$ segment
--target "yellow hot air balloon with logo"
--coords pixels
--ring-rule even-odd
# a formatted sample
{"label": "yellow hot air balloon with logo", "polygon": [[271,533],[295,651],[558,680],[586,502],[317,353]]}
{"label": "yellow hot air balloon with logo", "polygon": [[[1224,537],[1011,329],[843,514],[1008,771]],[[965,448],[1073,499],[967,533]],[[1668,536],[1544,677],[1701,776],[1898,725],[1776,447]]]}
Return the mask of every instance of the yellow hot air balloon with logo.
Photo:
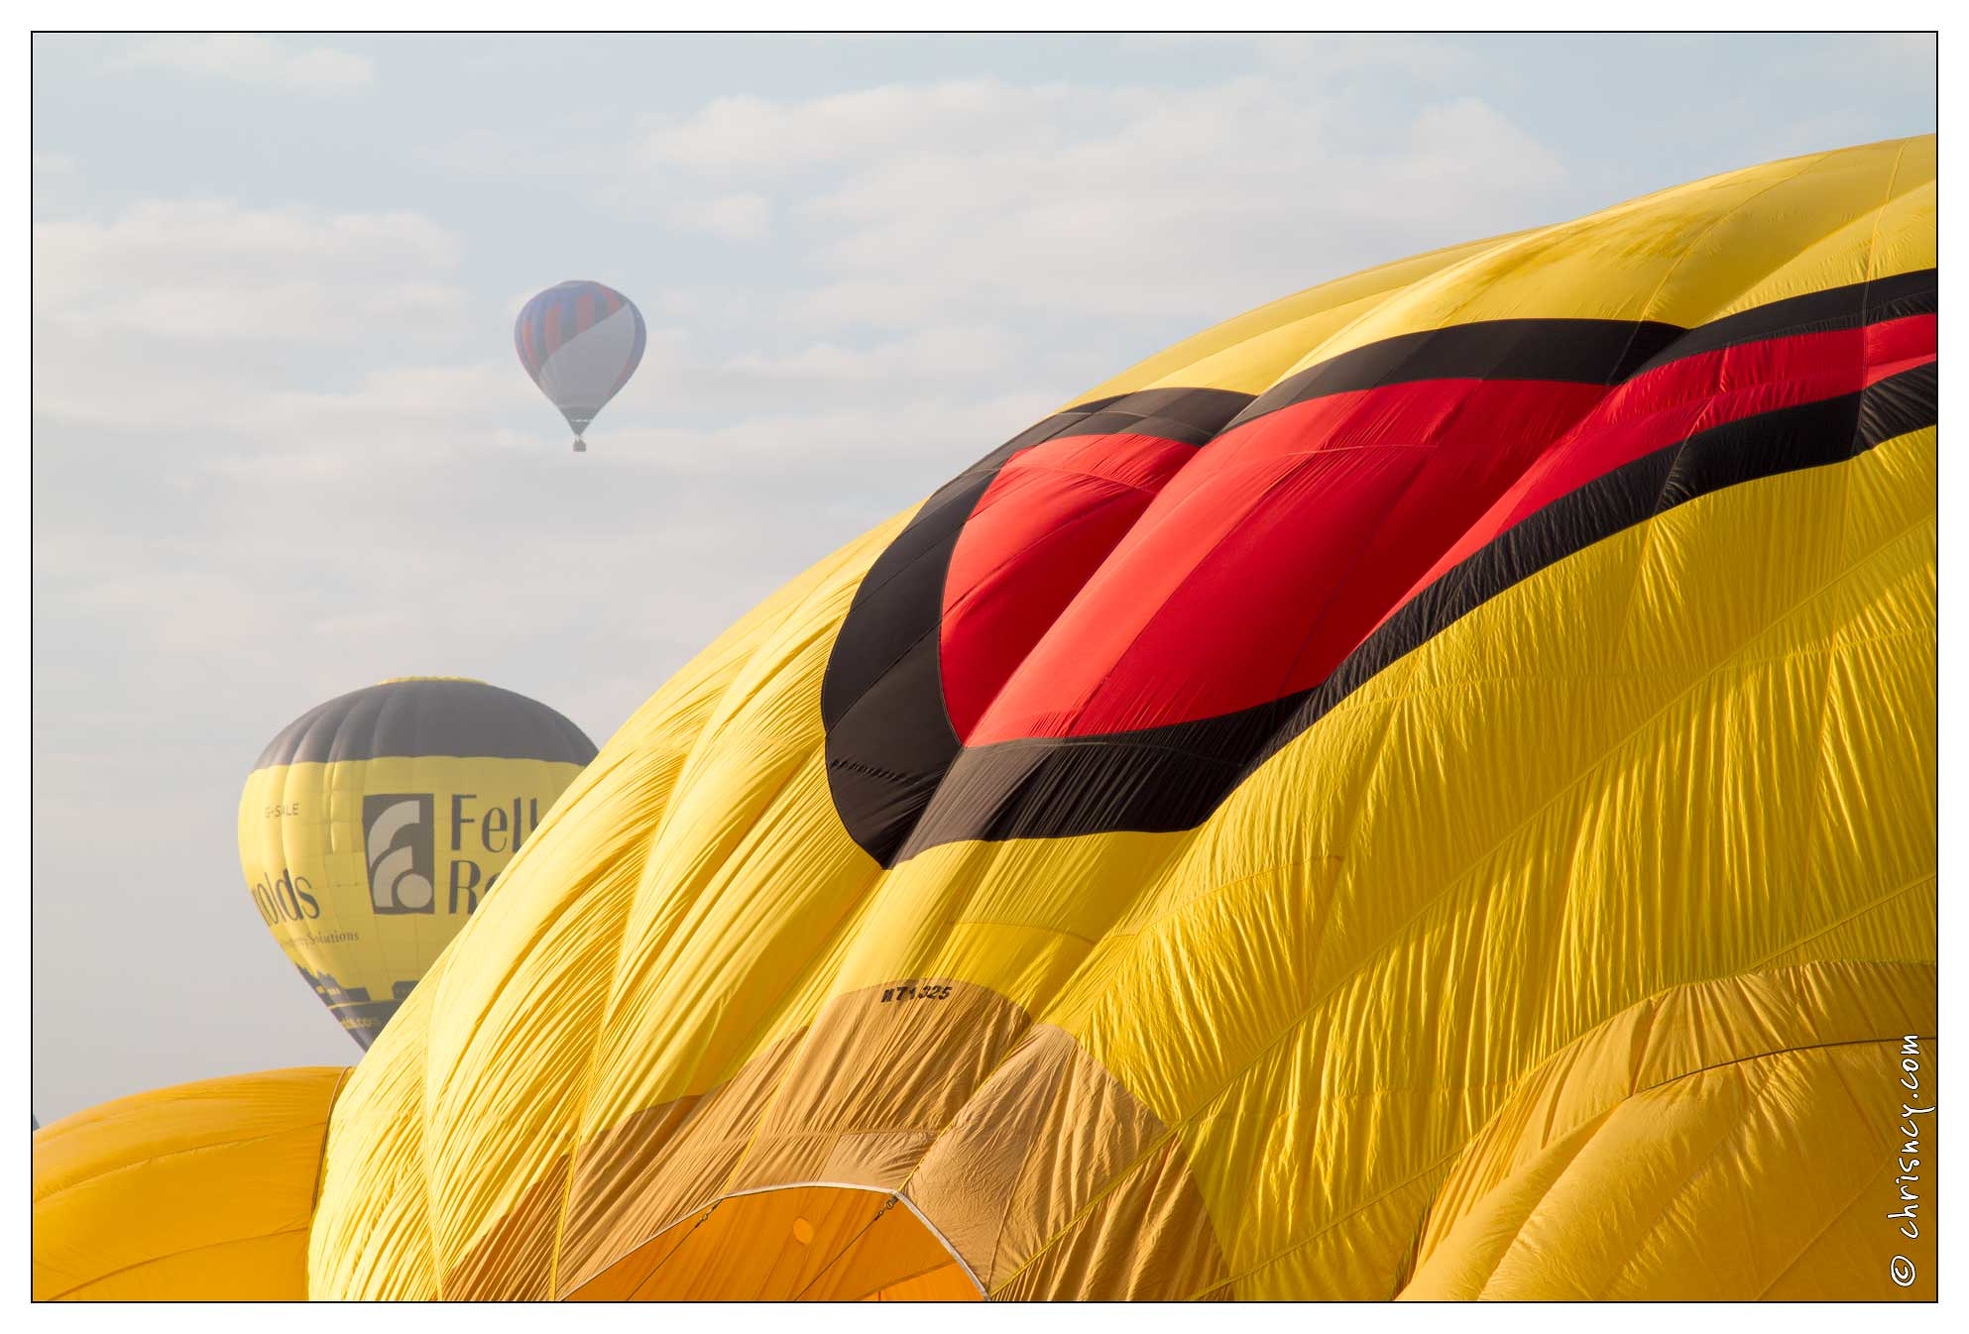
{"label": "yellow hot air balloon with logo", "polygon": [[367,1048],[440,952],[484,900],[512,855],[526,842],[560,794],[595,754],[594,744],[565,716],[525,696],[464,677],[410,677],[387,681],[322,703],[288,725],[264,750],[245,785],[238,814],[243,874],[255,905],[280,946],[357,1044]]}

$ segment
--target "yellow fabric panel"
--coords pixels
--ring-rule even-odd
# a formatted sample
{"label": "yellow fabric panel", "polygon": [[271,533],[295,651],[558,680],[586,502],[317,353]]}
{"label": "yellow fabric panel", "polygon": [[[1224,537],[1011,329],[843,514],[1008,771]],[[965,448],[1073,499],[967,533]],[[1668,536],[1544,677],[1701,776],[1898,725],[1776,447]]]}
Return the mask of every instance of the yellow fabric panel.
{"label": "yellow fabric panel", "polygon": [[944,1302],[977,1300],[979,1296],[976,1288],[955,1263],[946,1263],[941,1267],[925,1274],[895,1282],[864,1299],[869,1301],[892,1302]]}
{"label": "yellow fabric panel", "polygon": [[346,1070],[328,1067],[278,1071],[185,1084],[116,1100],[46,1126],[34,1134],[33,1291],[34,1300],[299,1300],[307,1295],[306,1243],[330,1110]]}
{"label": "yellow fabric panel", "polygon": [[[1868,163],[1871,172],[1858,182],[1860,190],[1880,182],[1880,206],[1851,217],[1759,279],[1749,283],[1735,299],[1718,308],[1716,316],[1737,313],[1790,295],[1831,287],[1860,278],[1877,279],[1933,266],[1936,261],[1936,145],[1933,136],[1877,146]],[[1896,150],[1891,163],[1884,160],[1889,146]]]}
{"label": "yellow fabric panel", "polygon": [[[127,1302],[223,1301],[228,1302],[294,1302],[306,1299],[306,1223],[289,1228],[161,1255],[44,1298],[37,1289],[36,1300]],[[154,1198],[147,1192],[135,1204],[147,1208]]]}
{"label": "yellow fabric panel", "polygon": [[708,1300],[733,1291],[753,1291],[765,1300],[978,1300],[979,1294],[944,1248],[905,1205],[882,1192],[817,1185],[735,1196],[672,1230],[681,1236],[665,1235],[650,1243],[651,1258],[631,1255],[611,1274],[570,1294],[575,1300]]}
{"label": "yellow fabric panel", "polygon": [[[1906,1106],[1934,1106],[1936,978],[1930,965],[1817,965],[1685,986],[1631,1008],[1562,1050],[1530,1077],[1469,1148],[1436,1201],[1404,1299],[1611,1299],[1617,1300],[1899,1298],[1932,1300],[1935,1284],[1933,1189],[1917,1190],[1909,1237],[1886,1215],[1899,1210],[1901,1164],[1932,1184],[1920,1153],[1907,1154],[1903,1126],[1921,1116],[1919,1136],[1931,1139],[1931,1113],[1904,1114]],[[1903,1073],[1904,1048],[1912,1044],[1917,1074]]]}
{"label": "yellow fabric panel", "polygon": [[[1907,209],[1886,210],[1901,195],[1933,185],[1933,138],[1879,144],[1791,159],[1679,186],[1576,221],[1521,234],[1406,288],[1340,335],[1307,352],[1303,365],[1397,334],[1493,319],[1537,317],[1648,319],[1691,328],[1738,309],[1829,286],[1933,265],[1933,225]],[[1819,260],[1783,286],[1770,282],[1772,271],[1789,269],[1800,253]],[[1876,250],[1876,222],[1895,222],[1905,228]],[[1829,230],[1844,243],[1819,252]],[[1905,268],[1875,267],[1885,258],[1905,264]]]}
{"label": "yellow fabric panel", "polygon": [[1066,407],[1140,390],[1168,386],[1216,388],[1255,394],[1281,378],[1308,346],[1316,345],[1386,298],[1423,278],[1513,238],[1508,236],[1458,245],[1384,265],[1320,285],[1238,316],[1168,348],[1070,401]]}
{"label": "yellow fabric panel", "polygon": [[[1735,485],[1673,508],[1532,575],[1396,661],[1275,755],[1195,830],[934,846],[886,872],[850,841],[828,796],[818,695],[834,637],[865,572],[905,523],[895,518],[800,577],[676,676],[606,746],[359,1068],[335,1117],[310,1264],[316,1293],[331,1296],[632,1295],[696,1208],[844,1182],[902,1192],[1000,1296],[1394,1297],[1414,1265],[1418,1233],[1472,1142],[1568,1043],[1674,988],[1817,964],[1934,962],[1934,431],[1890,440],[1848,462]],[[1140,383],[1246,385],[1375,338],[1467,320],[1570,314],[1694,323],[1749,304],[1933,264],[1932,143],[1913,141],[1773,164],[1279,303],[1150,362],[1086,399]],[[787,1220],[665,1262],[663,1283],[703,1296],[783,1290]],[[1699,1111],[1622,1086],[1622,1126],[1660,1126],[1663,1173],[1716,1110],[1710,1081],[1683,1082]],[[857,1283],[898,1291],[945,1264],[897,1245],[856,1251]],[[906,1008],[879,999],[904,981],[949,986],[950,998]],[[1755,1137],[1733,1141],[1732,1160],[1769,1156]],[[1780,1083],[1752,1102],[1786,1106]]]}
{"label": "yellow fabric panel", "polygon": [[[311,1293],[361,1290],[378,1299],[427,1300],[439,1295],[438,1273],[429,1236],[432,1224],[426,1191],[426,1124],[409,1110],[423,1106],[425,1015],[445,971],[447,955],[443,955],[411,994],[378,1041],[351,1072],[342,1092],[345,1114],[332,1120],[325,1142],[316,1218],[307,1240]],[[400,1054],[396,1060],[375,1058],[387,1041]],[[338,1161],[349,1165],[337,1172]]]}

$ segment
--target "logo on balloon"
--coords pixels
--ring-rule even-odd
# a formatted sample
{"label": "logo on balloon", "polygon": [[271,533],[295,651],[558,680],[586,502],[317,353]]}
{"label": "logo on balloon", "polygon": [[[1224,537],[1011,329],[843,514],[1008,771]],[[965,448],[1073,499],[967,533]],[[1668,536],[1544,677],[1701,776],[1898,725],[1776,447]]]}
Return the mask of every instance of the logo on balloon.
{"label": "logo on balloon", "polygon": [[434,872],[434,796],[428,794],[379,794],[365,796],[363,804],[364,841],[372,906],[377,915],[435,912]]}

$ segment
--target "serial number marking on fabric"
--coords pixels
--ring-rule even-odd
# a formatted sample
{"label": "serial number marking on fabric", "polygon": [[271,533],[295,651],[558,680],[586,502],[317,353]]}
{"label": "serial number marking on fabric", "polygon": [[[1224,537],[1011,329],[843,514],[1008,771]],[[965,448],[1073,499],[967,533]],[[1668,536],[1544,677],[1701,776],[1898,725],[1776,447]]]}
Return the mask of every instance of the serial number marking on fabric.
{"label": "serial number marking on fabric", "polygon": [[948,998],[952,992],[952,985],[940,983],[904,983],[885,988],[882,994],[881,1003],[886,1003],[916,1000],[939,1001]]}

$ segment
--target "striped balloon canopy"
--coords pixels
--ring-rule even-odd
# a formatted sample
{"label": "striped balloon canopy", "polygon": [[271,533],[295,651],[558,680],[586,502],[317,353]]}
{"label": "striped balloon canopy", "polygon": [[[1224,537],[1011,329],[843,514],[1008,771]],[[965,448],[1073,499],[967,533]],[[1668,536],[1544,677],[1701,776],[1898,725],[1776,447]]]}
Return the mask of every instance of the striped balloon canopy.
{"label": "striped balloon canopy", "polygon": [[539,388],[563,415],[575,433],[574,450],[585,451],[584,430],[633,375],[643,355],[647,330],[641,313],[626,296],[600,283],[578,280],[560,283],[530,298],[517,318],[514,333],[516,349],[523,366]]}

